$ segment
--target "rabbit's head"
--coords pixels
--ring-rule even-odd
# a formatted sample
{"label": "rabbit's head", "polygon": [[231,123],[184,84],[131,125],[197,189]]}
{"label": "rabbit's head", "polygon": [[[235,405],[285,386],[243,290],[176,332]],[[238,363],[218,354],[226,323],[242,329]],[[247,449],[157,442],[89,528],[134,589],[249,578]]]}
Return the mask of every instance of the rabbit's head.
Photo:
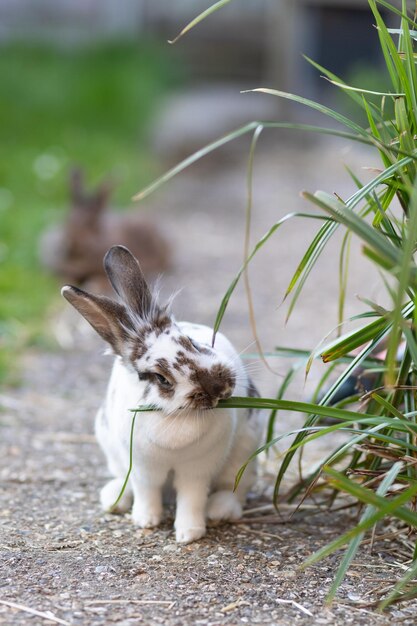
{"label": "rabbit's head", "polygon": [[128,370],[137,377],[142,404],[154,405],[166,413],[174,413],[180,410],[214,408],[220,400],[231,396],[235,388],[237,374],[232,361],[222,352],[206,343],[200,343],[186,334],[172,316],[167,307],[160,307],[152,296],[138,262],[128,249],[122,246],[114,246],[105,255],[104,264],[107,275],[118,297],[118,301],[102,296],[93,295],[75,287],[67,286],[62,289],[63,295],[93,327],[123,361]]}

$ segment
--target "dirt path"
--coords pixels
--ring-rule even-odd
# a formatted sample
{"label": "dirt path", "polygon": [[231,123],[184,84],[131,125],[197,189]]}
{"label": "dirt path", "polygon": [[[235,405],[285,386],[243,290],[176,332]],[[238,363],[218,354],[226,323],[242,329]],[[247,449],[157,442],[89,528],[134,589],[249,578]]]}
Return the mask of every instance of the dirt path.
{"label": "dirt path", "polygon": [[[347,512],[331,513],[302,509],[289,521],[290,509],[283,507],[281,520],[271,510],[252,511],[269,504],[270,472],[277,468],[274,459],[264,466],[264,473],[241,524],[210,529],[205,539],[187,546],[176,546],[172,532],[172,516],[156,531],[135,530],[128,518],[100,514],[97,492],[105,479],[105,465],[92,435],[94,413],[105,389],[110,360],[102,355],[102,346],[79,325],[72,334],[73,348],[51,352],[31,352],[25,357],[22,387],[0,394],[0,624],[10,625],[63,623],[84,626],[154,624],[174,625],[271,624],[415,624],[415,605],[393,609],[385,616],[371,614],[363,605],[373,600],[386,583],[399,575],[402,546],[387,539],[377,541],[371,554],[365,545],[342,586],[336,603],[328,610],[322,606],[339,558],[332,557],[303,573],[297,569],[305,557],[357,522]],[[176,270],[164,280],[164,294],[183,287],[176,302],[177,317],[211,324],[221,297],[240,264],[245,196],[245,163],[232,167],[227,175],[199,167],[180,178],[152,199],[152,206],[163,219],[177,249]],[[315,274],[288,327],[284,327],[285,310],[276,308],[301,254],[314,231],[310,223],[286,226],[255,263],[251,271],[261,339],[266,350],[278,344],[312,347],[336,324],[334,287],[337,283],[337,247],[332,242],[320,272]],[[313,151],[282,150],[278,156],[265,150],[257,160],[255,187],[256,237],[288,211],[308,208],[298,196],[299,188],[336,190],[343,196],[351,188],[339,162],[341,150],[331,143]],[[222,328],[242,351],[251,341],[243,289],[238,288]],[[364,266],[358,254],[353,254],[351,294],[358,291],[378,297],[372,269]],[[277,381],[260,366],[256,378],[263,395],[275,392]],[[59,316],[59,335],[63,340],[62,325],[68,330],[74,320],[65,313]],[[358,168],[367,156],[358,151],[345,157]],[[279,429],[290,428],[300,419],[285,415]],[[319,445],[307,459],[308,465],[318,460],[324,450]],[[284,373],[288,363],[271,359],[272,366]],[[299,397],[309,394],[299,382],[292,392]],[[362,306],[352,298],[349,314]],[[32,610],[43,612],[44,616],[30,615]]]}

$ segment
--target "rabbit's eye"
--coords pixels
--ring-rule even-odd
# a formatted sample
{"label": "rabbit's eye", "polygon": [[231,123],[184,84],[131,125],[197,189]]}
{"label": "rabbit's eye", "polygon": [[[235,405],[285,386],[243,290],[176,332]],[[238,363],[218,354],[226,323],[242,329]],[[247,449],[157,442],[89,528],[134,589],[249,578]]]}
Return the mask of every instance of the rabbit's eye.
{"label": "rabbit's eye", "polygon": [[163,375],[156,373],[155,372],[155,376],[157,379],[159,384],[164,388],[172,388],[172,383],[166,379]]}

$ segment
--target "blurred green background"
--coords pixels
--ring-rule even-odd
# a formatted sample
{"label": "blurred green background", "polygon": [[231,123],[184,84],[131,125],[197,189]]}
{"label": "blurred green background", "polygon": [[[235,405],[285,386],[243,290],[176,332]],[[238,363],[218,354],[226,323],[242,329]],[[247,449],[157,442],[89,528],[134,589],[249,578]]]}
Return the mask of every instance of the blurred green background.
{"label": "blurred green background", "polygon": [[157,173],[157,165],[146,148],[147,132],[152,114],[163,95],[178,82],[166,51],[151,42],[142,41],[138,43],[102,43],[91,46],[66,49],[55,46],[15,44],[2,46],[0,60],[0,82],[2,89],[0,104],[2,157],[0,165],[0,380],[13,375],[19,347],[43,340],[42,323],[47,308],[58,296],[58,283],[41,269],[38,258],[39,235],[49,224],[59,221],[68,205],[68,174],[75,164],[84,168],[89,187],[93,186],[109,174],[117,180],[114,205],[127,206],[134,192]]}
{"label": "blurred green background", "polygon": [[[117,183],[111,206],[132,207],[131,196],[167,167],[157,162],[147,136],[159,107],[171,90],[192,98],[193,86],[217,85],[216,102],[224,97],[223,85],[229,85],[238,97],[241,89],[267,85],[323,101],[335,92],[302,57],[302,51],[327,67],[330,57],[333,71],[347,75],[358,58],[355,81],[369,83],[369,77],[381,69],[374,62],[378,35],[370,30],[370,13],[365,0],[362,7],[351,1],[341,8],[336,0],[312,7],[308,2],[297,2],[297,11],[288,11],[291,0],[272,3],[267,0],[233,2],[193,30],[174,47],[166,44],[191,18],[210,4],[204,0],[189,0],[173,4],[158,0],[98,0],[88,3],[78,0],[24,0],[18,4],[0,0],[0,101],[2,157],[0,161],[0,381],[12,373],[21,347],[50,340],[42,330],[47,311],[59,301],[59,283],[41,269],[37,253],[40,234],[50,225],[61,221],[69,202],[68,176],[73,166],[82,166],[90,189],[110,175]],[[221,106],[213,113],[208,104],[202,112],[201,100],[193,100],[195,113],[213,133],[207,140],[198,134],[194,144],[184,143],[182,157],[231,129],[226,111],[223,122],[211,126],[217,114],[222,119]],[[295,121],[299,111],[281,102],[273,117]],[[355,28],[355,54],[338,40],[341,29],[346,37]],[[234,108],[232,123],[235,127],[244,122]],[[257,112],[249,119],[264,119]],[[179,127],[180,140],[187,134]],[[178,157],[171,155],[173,165]]]}

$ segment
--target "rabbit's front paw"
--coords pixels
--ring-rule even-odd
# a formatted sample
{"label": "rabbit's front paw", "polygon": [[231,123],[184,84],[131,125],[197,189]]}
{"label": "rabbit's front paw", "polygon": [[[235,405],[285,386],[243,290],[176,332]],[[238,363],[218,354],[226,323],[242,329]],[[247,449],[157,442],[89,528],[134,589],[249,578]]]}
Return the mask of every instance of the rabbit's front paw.
{"label": "rabbit's front paw", "polygon": [[196,527],[188,528],[176,527],[176,541],[179,543],[187,544],[197,540],[205,536],[206,532],[206,527]]}
{"label": "rabbit's front paw", "polygon": [[133,523],[141,528],[152,528],[156,527],[160,524],[162,516],[162,511],[150,508],[146,508],[140,505],[134,504],[132,512],[132,519]]}
{"label": "rabbit's front paw", "polygon": [[133,497],[130,488],[127,487],[120,500],[114,508],[114,505],[118,498],[122,489],[125,480],[120,478],[115,478],[107,483],[101,490],[100,495],[100,499],[101,505],[104,511],[107,511],[121,514],[127,512],[132,506]]}
{"label": "rabbit's front paw", "polygon": [[238,520],[242,515],[242,507],[236,495],[230,491],[223,490],[213,493],[209,498],[207,512],[208,519],[213,522],[230,521]]}

